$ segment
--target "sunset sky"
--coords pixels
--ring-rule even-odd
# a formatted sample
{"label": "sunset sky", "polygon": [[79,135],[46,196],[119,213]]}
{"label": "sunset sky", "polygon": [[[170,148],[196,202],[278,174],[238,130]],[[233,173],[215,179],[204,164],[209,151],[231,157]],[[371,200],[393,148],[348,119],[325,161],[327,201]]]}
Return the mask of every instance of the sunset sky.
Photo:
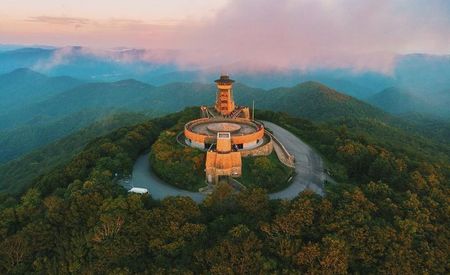
{"label": "sunset sky", "polygon": [[304,68],[317,63],[327,66],[367,67],[382,70],[388,68],[394,54],[417,52],[440,54],[450,54],[450,1],[442,0],[223,0],[206,1],[202,0],[126,0],[81,0],[77,1],[45,0],[36,1],[22,0],[2,0],[0,6],[0,44],[43,44],[60,46],[77,45],[100,48],[131,47],[154,49],[174,49],[183,52],[180,62],[198,61],[211,64],[225,58],[231,61],[249,61],[255,63]]}
{"label": "sunset sky", "polygon": [[131,46],[136,47],[150,47],[163,43],[159,37],[175,28],[183,25],[203,22],[215,16],[219,10],[226,5],[227,0],[206,1],[202,0],[167,0],[162,1],[146,0],[129,0],[125,1],[111,0],[98,0],[90,1],[86,0],[74,1],[48,0],[31,1],[27,0],[2,0],[0,5],[0,43],[12,43],[66,45],[81,45],[101,47]]}

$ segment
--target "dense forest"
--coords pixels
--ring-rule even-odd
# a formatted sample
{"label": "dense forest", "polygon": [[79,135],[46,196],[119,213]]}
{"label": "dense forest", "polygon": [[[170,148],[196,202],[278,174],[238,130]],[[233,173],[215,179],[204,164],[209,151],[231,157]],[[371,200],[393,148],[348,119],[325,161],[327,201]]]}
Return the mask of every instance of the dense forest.
{"label": "dense forest", "polygon": [[185,123],[198,117],[198,110],[194,109],[190,109],[185,111],[182,119],[174,126],[162,132],[152,146],[149,156],[150,169],[154,171],[156,175],[165,181],[179,188],[196,192],[202,187],[206,186],[204,170],[204,165],[206,156],[205,152],[189,147],[178,144],[177,136],[183,129]]}
{"label": "dense forest", "polygon": [[[82,150],[84,146],[97,137],[104,135],[116,129],[127,125],[131,125],[148,120],[148,117],[142,114],[132,113],[118,113],[104,118],[91,124],[87,127],[77,131],[66,137],[35,150],[30,153],[15,160],[0,165],[0,192],[6,192],[10,194],[17,194],[27,188],[34,178],[68,162],[74,156]],[[24,136],[19,136],[14,139],[25,142],[22,138]]]}
{"label": "dense forest", "polygon": [[257,112],[259,118],[274,122],[293,132],[318,150],[330,165],[330,171],[339,183],[327,185],[324,198],[307,191],[290,201],[270,200],[263,188],[252,188],[240,193],[234,193],[226,186],[221,186],[200,205],[185,197],[170,197],[161,201],[153,200],[150,195],[128,194],[116,181],[129,173],[135,159],[150,148],[162,131],[172,127],[193,113],[193,108],[182,112],[119,129],[111,133],[93,140],[69,162],[35,179],[29,189],[19,197],[3,196],[0,201],[0,273],[19,274],[29,273],[144,274],[202,273],[239,274],[271,273],[290,274],[308,273],[313,274],[377,273],[400,274],[448,274],[450,270],[449,261],[449,207],[450,161],[447,147],[397,129],[375,120],[355,119],[331,121],[318,124],[281,113]]}
{"label": "dense forest", "polygon": [[280,162],[275,152],[273,152],[268,156],[246,157],[242,158],[242,176],[238,179],[242,184],[248,188],[257,188],[257,187],[265,189],[268,193],[279,191],[289,186],[291,177],[294,177],[294,169],[286,166]]}

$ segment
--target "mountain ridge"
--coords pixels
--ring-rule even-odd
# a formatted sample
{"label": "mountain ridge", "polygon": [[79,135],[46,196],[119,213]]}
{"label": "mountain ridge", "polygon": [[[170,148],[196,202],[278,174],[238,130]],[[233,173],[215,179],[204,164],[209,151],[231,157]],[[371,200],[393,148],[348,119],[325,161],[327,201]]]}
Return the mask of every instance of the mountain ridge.
{"label": "mountain ridge", "polygon": [[[92,110],[96,110],[89,116],[83,116],[81,121],[98,119],[115,112],[139,112],[153,117],[179,111],[189,106],[212,105],[215,99],[216,88],[213,84],[178,82],[155,86],[133,79],[125,79],[113,82],[84,82],[70,89],[61,91],[43,100],[0,114],[0,144],[15,144],[16,149],[12,150],[5,149],[10,157],[26,153],[24,150],[17,150],[17,142],[23,139],[25,133],[30,133],[34,148],[52,141],[55,137],[60,138],[86,125],[73,119],[77,114]],[[412,129],[417,126],[412,122],[397,118],[376,107],[315,81],[308,81],[289,87],[283,87],[267,90],[251,87],[238,82],[234,86],[234,96],[236,103],[242,106],[251,106],[254,100],[256,108],[289,113],[290,115],[320,122],[345,118],[359,119],[364,118],[374,119],[406,129]],[[42,78],[41,74],[26,69],[22,69],[14,73],[30,74]],[[64,121],[70,122],[53,134],[47,132]],[[417,125],[424,125],[428,128],[439,124],[428,122]],[[441,140],[446,131],[440,131],[438,138]],[[15,134],[23,137],[17,139],[11,138]],[[62,80],[66,77],[55,77]],[[421,134],[425,133],[420,129]]]}
{"label": "mountain ridge", "polygon": [[65,90],[75,87],[84,83],[83,81],[67,76],[50,77],[30,69],[26,68],[20,68],[8,73],[0,75],[0,113],[5,113],[11,110],[19,108],[38,101],[42,101],[56,95]]}
{"label": "mountain ridge", "polygon": [[350,117],[365,116],[369,116],[380,119],[391,119],[390,116],[379,109],[348,95],[343,94],[320,83],[312,81],[308,81],[289,88],[281,88],[269,90],[269,98],[275,98],[277,102],[273,103],[268,100],[262,105],[266,110],[271,106],[270,110],[283,111],[298,117],[302,117],[314,120],[323,120],[345,116]]}
{"label": "mountain ridge", "polygon": [[365,100],[366,102],[383,110],[389,113],[397,115],[403,115],[409,113],[419,113],[437,118],[450,118],[450,111],[447,106],[450,102],[450,92],[445,91],[435,92],[434,97],[424,97],[408,88],[402,87],[391,87],[381,91]]}

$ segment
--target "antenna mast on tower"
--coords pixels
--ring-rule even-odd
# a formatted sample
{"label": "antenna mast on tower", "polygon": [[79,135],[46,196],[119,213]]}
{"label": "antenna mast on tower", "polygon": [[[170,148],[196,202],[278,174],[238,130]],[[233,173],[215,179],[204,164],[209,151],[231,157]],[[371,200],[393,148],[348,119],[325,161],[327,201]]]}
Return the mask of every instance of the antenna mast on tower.
{"label": "antenna mast on tower", "polygon": [[255,102],[253,99],[252,108],[252,119],[255,120],[255,115],[254,117],[255,109]]}

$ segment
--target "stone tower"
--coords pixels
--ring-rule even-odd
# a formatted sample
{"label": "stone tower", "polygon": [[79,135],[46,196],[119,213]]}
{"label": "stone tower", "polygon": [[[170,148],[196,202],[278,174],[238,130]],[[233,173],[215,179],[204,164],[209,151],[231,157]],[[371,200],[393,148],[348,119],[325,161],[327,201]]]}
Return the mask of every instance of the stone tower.
{"label": "stone tower", "polygon": [[218,90],[217,92],[215,108],[217,112],[223,116],[227,116],[231,114],[235,109],[235,104],[233,99],[232,86],[235,81],[231,79],[226,75],[221,75],[219,79],[215,80]]}
{"label": "stone tower", "polygon": [[206,169],[205,169],[207,181],[210,183],[216,184],[221,181],[229,182],[229,177],[240,177],[242,173],[242,163],[241,156],[240,152],[232,151],[231,133],[227,132],[218,132],[217,135],[217,142],[216,151],[208,151],[206,157]]}

